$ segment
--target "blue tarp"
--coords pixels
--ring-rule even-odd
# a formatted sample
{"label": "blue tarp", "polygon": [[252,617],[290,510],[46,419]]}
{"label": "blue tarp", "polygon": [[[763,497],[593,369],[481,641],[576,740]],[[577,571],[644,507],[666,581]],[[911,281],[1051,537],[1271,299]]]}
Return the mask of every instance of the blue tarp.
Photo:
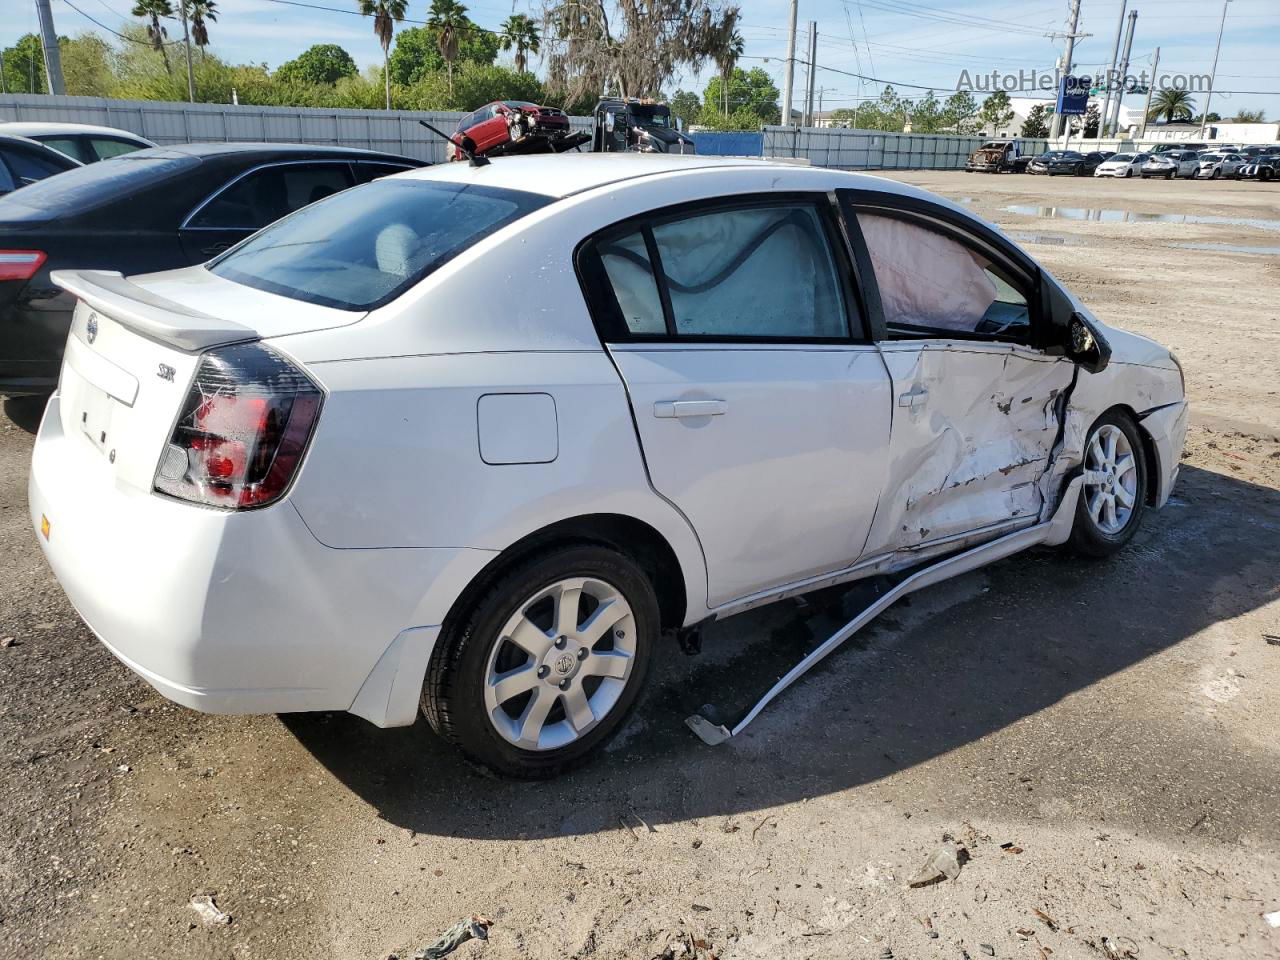
{"label": "blue tarp", "polygon": [[746,156],[758,157],[763,155],[763,132],[695,132],[690,134],[694,142],[696,151],[699,155]]}

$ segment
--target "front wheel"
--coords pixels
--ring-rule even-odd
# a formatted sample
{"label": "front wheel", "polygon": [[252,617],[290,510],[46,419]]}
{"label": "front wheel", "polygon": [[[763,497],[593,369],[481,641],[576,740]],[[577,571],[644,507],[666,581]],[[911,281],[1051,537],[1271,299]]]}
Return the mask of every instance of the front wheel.
{"label": "front wheel", "polygon": [[1140,523],[1145,509],[1146,467],[1139,429],[1130,416],[1120,411],[1112,411],[1099,419],[1091,428],[1084,450],[1084,480],[1069,543],[1078,552],[1093,557],[1105,557],[1116,553],[1132,538]]}
{"label": "front wheel", "polygon": [[1215,168],[1211,174],[1211,179],[1216,180],[1221,177],[1221,171],[1219,168]]}
{"label": "front wheel", "polygon": [[1130,178],[1134,175],[1132,169],[1127,169],[1123,176],[1126,178]]}
{"label": "front wheel", "polygon": [[581,544],[553,548],[520,564],[494,580],[458,622],[446,624],[429,667],[422,695],[422,710],[434,729],[472,758],[502,774],[527,779],[551,777],[579,763],[617,731],[638,697],[660,629],[658,605],[650,580],[630,559],[607,547]]}

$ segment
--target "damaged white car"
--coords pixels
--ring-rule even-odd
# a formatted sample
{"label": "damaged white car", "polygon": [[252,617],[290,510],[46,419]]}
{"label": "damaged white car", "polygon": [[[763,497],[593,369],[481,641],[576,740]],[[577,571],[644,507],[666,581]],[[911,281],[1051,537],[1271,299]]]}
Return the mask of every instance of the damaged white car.
{"label": "damaged white car", "polygon": [[821,587],[891,572],[904,592],[1037,544],[1068,543],[1093,556],[1113,554],[1133,536],[1146,510],[1164,505],[1176,477],[1188,414],[1180,368],[1168,349],[1104,326],[1018,247],[958,205],[897,182],[825,169],[698,157],[565,155],[439,165],[359,186],[304,208],[203,266],[132,278],[92,271],[56,272],[54,281],[79,298],[59,385],[41,424],[30,479],[30,515],[49,562],[81,616],[113,653],[170,699],[212,713],[348,710],[380,726],[411,725],[418,714],[469,755],[508,775],[547,776],[584,757],[620,727],[668,630],[688,636],[704,622]]}

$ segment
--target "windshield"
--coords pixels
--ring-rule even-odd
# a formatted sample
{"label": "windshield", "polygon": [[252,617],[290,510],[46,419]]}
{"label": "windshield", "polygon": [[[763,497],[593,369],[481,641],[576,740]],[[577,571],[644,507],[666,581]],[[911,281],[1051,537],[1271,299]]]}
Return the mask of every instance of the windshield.
{"label": "windshield", "polygon": [[1083,155],[1074,151],[1065,151],[1059,154],[1059,159],[1082,159]]}
{"label": "windshield", "polygon": [[208,265],[211,272],[235,282],[298,300],[349,310],[368,310],[388,302],[472,245],[506,225],[549,203],[551,197],[485,186],[390,178],[352,188],[310,205],[268,227]]}
{"label": "windshield", "polygon": [[43,221],[83,213],[172,177],[198,164],[199,160],[191,156],[161,149],[149,149],[74,168],[29,185],[4,197],[0,202],[0,222]]}
{"label": "windshield", "polygon": [[1134,154],[1120,153],[1114,155],[1109,158],[1109,161],[1130,161],[1134,159]]}
{"label": "windshield", "polygon": [[631,112],[636,124],[669,128],[671,124],[669,109],[665,106],[653,105],[632,105]]}

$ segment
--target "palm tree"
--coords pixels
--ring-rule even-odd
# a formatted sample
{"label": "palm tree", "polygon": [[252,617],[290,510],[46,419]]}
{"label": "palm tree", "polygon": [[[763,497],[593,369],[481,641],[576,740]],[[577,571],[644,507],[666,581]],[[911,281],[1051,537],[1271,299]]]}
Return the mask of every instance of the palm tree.
{"label": "palm tree", "polygon": [[161,17],[173,17],[174,13],[170,0],[136,0],[131,12],[133,16],[147,19],[147,33],[152,49],[161,53],[166,72],[171,72],[166,50],[167,32],[160,22]]}
{"label": "palm tree", "polygon": [[744,42],[742,37],[734,28],[724,40],[717,57],[717,61],[721,74],[721,79],[723,106],[723,111],[726,117],[730,112],[730,96],[729,92],[734,68],[738,60],[744,52]]}
{"label": "palm tree", "polygon": [[374,31],[380,42],[384,53],[385,109],[391,110],[389,59],[389,50],[394,32],[394,21],[403,21],[407,7],[407,0],[358,0],[359,11],[361,15],[374,17],[373,25]]}
{"label": "palm tree", "polygon": [[453,63],[457,59],[459,48],[459,31],[467,29],[471,24],[466,16],[466,7],[455,0],[433,0],[427,24],[429,29],[436,31],[438,49],[446,64],[449,92],[453,92]]}
{"label": "palm tree", "polygon": [[217,22],[217,10],[215,0],[186,0],[191,21],[191,29],[192,39],[200,50],[203,58],[204,49],[210,42],[207,26],[207,22]]}
{"label": "palm tree", "polygon": [[1157,119],[1163,116],[1167,123],[1176,119],[1188,119],[1192,117],[1195,104],[1193,99],[1188,92],[1180,90],[1166,89],[1159,91],[1152,102],[1148,115],[1148,119]]}
{"label": "palm tree", "polygon": [[502,51],[515,49],[514,61],[517,72],[522,73],[526,71],[527,63],[526,50],[535,54],[540,52],[540,33],[537,24],[528,16],[521,14],[513,14],[502,23],[500,41]]}

